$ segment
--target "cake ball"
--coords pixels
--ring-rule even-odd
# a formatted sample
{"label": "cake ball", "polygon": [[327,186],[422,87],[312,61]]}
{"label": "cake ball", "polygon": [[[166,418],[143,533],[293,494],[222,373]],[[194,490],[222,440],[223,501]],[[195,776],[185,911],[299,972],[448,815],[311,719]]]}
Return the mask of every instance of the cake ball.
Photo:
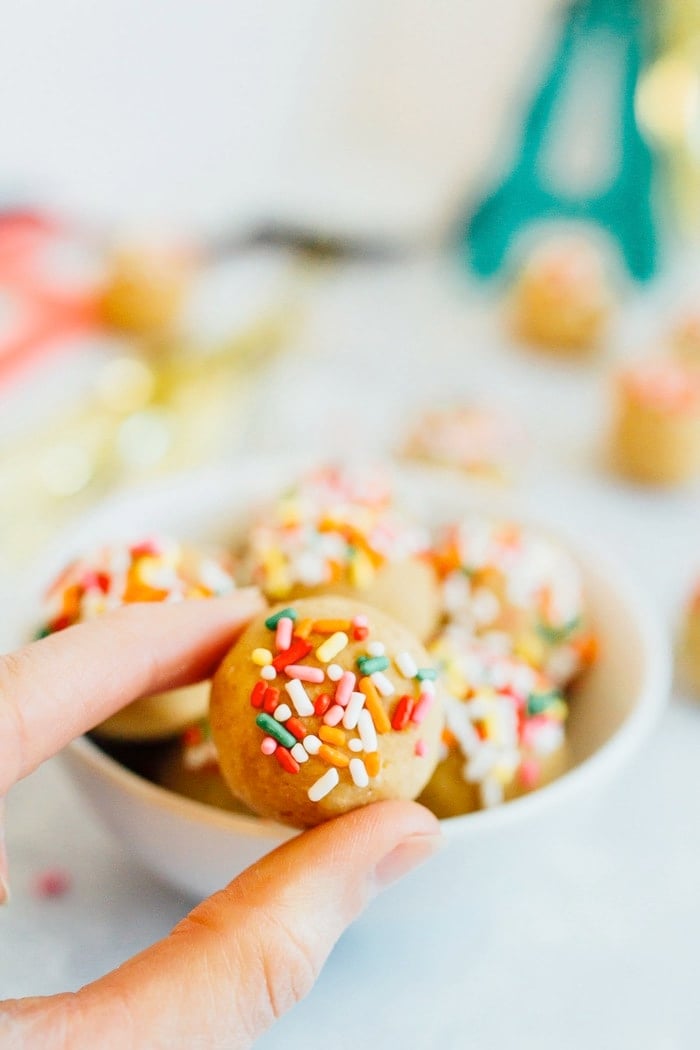
{"label": "cake ball", "polygon": [[700,474],[700,373],[678,362],[670,361],[647,361],[625,369],[616,378],[616,411],[612,434],[612,456],[618,470],[630,479],[651,484],[670,485],[685,483]]}
{"label": "cake ball", "polygon": [[467,474],[490,479],[501,480],[508,478],[520,461],[524,442],[524,430],[512,414],[478,406],[462,406],[450,408],[430,410],[421,415],[409,433],[404,446],[403,454],[407,458],[456,469]]}
{"label": "cake ball", "polygon": [[173,326],[182,308],[192,262],[183,253],[150,246],[120,248],[113,254],[101,302],[101,311],[104,322],[110,327],[142,335],[151,335],[164,331]]}
{"label": "cake ball", "polygon": [[[43,625],[36,634],[41,637],[95,617],[124,605],[139,602],[175,601],[224,595],[234,590],[234,582],[224,560],[201,552],[169,538],[155,536],[135,541],[110,544],[81,557],[69,564],[48,589],[45,600]],[[96,727],[95,733],[106,737],[124,740],[152,740],[176,735],[207,712],[209,683],[204,682],[140,699],[127,706]]]}
{"label": "cake ball", "polygon": [[530,792],[546,784],[565,771],[568,763],[565,729],[567,706],[561,693],[547,677],[523,661],[491,652],[478,642],[448,631],[431,646],[431,655],[438,663],[443,679],[446,725],[443,737],[444,756],[419,800],[440,817],[450,817],[497,805]]}
{"label": "cake ball", "polygon": [[425,530],[410,522],[394,508],[392,495],[382,476],[372,472],[324,468],[307,475],[260,517],[250,532],[244,561],[248,574],[272,602],[287,601],[314,595],[335,594],[360,599],[396,617],[421,639],[425,639],[435,630],[439,615],[439,596],[435,575],[427,554],[429,538]]}
{"label": "cake ball", "polygon": [[478,638],[493,652],[523,659],[559,685],[570,682],[595,656],[595,641],[588,626],[581,572],[572,557],[552,539],[522,525],[473,514],[445,527],[437,538],[434,550],[434,562],[441,581],[443,606],[446,622],[458,628],[468,636]]}
{"label": "cake ball", "polygon": [[700,581],[687,605],[683,630],[681,655],[685,680],[693,691],[700,697]]}
{"label": "cake ball", "polygon": [[305,598],[254,619],[227,656],[213,678],[210,712],[212,732],[223,774],[232,792],[256,813],[298,827],[310,826],[374,801],[392,798],[414,799],[425,786],[436,765],[443,722],[442,705],[436,691],[436,673],[422,644],[400,623],[367,604],[336,596]]}
{"label": "cake ball", "polygon": [[221,773],[217,752],[212,739],[208,718],[187,727],[177,740],[166,745],[153,770],[153,779],[162,786],[176,793],[211,806],[233,812],[250,815],[251,811],[232,795]]}
{"label": "cake ball", "polygon": [[569,237],[543,242],[528,258],[517,280],[512,297],[512,320],[517,337],[524,341],[552,351],[582,351],[594,348],[601,342],[611,309],[611,296],[602,256],[592,243],[582,237]]}

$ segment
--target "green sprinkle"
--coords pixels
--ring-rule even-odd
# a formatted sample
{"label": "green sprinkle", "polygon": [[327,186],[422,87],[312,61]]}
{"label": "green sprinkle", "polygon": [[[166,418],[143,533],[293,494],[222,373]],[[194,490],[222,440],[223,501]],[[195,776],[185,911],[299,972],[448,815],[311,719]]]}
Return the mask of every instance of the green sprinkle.
{"label": "green sprinkle", "polygon": [[265,625],[270,631],[276,628],[279,621],[284,617],[296,622],[298,615],[295,609],[290,607],[287,607],[273,614],[265,620]]}
{"label": "green sprinkle", "polygon": [[362,656],[357,658],[357,665],[360,671],[363,676],[368,676],[376,672],[382,672],[389,668],[390,662],[386,656],[368,657],[370,656]]}
{"label": "green sprinkle", "polygon": [[437,670],[433,668],[419,668],[416,673],[415,677],[420,681],[427,680],[433,681],[437,679]]}
{"label": "green sprinkle", "polygon": [[49,625],[44,625],[38,629],[35,633],[33,637],[35,641],[46,637],[52,634],[52,631]]}
{"label": "green sprinkle", "polygon": [[542,713],[550,707],[557,701],[561,699],[560,695],[555,689],[549,692],[538,694],[532,694],[528,697],[527,706],[527,714],[533,716]]}
{"label": "green sprinkle", "polygon": [[560,627],[554,627],[543,622],[537,624],[537,632],[546,642],[553,644],[557,644],[564,641],[579,627],[581,622],[580,617],[576,617]]}
{"label": "green sprinkle", "polygon": [[287,748],[292,748],[297,741],[295,737],[280,723],[270,715],[266,713],[260,713],[256,719],[256,724],[266,733],[281,745]]}

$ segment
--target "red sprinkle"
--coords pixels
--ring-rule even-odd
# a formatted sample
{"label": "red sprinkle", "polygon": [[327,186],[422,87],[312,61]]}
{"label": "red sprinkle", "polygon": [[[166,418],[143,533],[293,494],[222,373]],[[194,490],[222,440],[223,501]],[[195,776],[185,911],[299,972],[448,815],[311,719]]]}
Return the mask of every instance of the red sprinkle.
{"label": "red sprinkle", "polygon": [[147,556],[152,555],[156,556],[162,553],[162,549],[156,541],[144,541],[130,547],[130,552],[133,557]]}
{"label": "red sprinkle", "polygon": [[182,740],[184,746],[195,746],[199,744],[203,741],[203,734],[201,728],[196,725],[186,728],[183,733]]}
{"label": "red sprinkle", "polygon": [[322,717],[328,710],[332,703],[332,697],[327,693],[321,693],[316,699],[314,703],[315,716]]}
{"label": "red sprinkle", "polygon": [[272,661],[272,666],[279,672],[285,669],[289,664],[297,664],[307,656],[312,650],[312,644],[294,634],[290,648],[278,654]]}
{"label": "red sprinkle", "polygon": [[402,731],[407,727],[413,710],[414,704],[413,699],[408,695],[403,695],[400,699],[394,712],[391,723],[393,729],[397,731]]}
{"label": "red sprinkle", "polygon": [[264,680],[259,680],[253,688],[250,697],[251,705],[255,708],[261,708],[263,704],[263,698],[267,688],[267,686]]}
{"label": "red sprinkle", "polygon": [[279,702],[279,690],[273,687],[266,687],[263,699],[263,707],[266,714],[273,714]]}
{"label": "red sprinkle", "polygon": [[72,622],[71,616],[65,615],[61,615],[52,621],[49,626],[50,626],[52,632],[60,631],[70,626]]}
{"label": "red sprinkle", "polygon": [[291,717],[284,724],[286,729],[294,735],[298,740],[302,740],[306,735],[306,729],[302,722],[297,717]]}
{"label": "red sprinkle", "polygon": [[369,634],[369,628],[365,626],[355,626],[353,629],[353,639],[356,641],[362,641],[366,640]]}
{"label": "red sprinkle", "polygon": [[301,768],[289,751],[283,747],[278,747],[274,754],[279,764],[286,772],[294,774],[298,773]]}
{"label": "red sprinkle", "polygon": [[69,891],[71,884],[71,879],[67,872],[60,869],[50,869],[37,875],[34,881],[34,892],[37,897],[44,899],[49,899],[61,897]]}

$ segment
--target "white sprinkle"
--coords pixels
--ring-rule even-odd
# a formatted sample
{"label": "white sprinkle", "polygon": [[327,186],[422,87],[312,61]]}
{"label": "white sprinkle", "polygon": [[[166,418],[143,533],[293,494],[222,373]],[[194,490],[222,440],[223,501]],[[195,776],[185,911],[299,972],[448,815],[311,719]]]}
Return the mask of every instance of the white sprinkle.
{"label": "white sprinkle", "polygon": [[377,657],[385,655],[385,645],[379,641],[372,641],[367,644],[366,651],[372,657]]}
{"label": "white sprinkle", "polygon": [[378,745],[376,731],[372,717],[368,710],[365,708],[359,713],[357,729],[363,747],[366,752],[371,753],[377,751]]}
{"label": "white sprinkle", "polygon": [[365,700],[366,699],[364,693],[358,692],[352,692],[350,699],[345,710],[342,722],[344,728],[351,730],[356,728],[359,715],[364,706]]}
{"label": "white sprinkle", "polygon": [[363,745],[361,740],[356,738],[352,738],[348,743],[349,749],[354,752],[359,752],[363,750]]}
{"label": "white sprinkle", "polygon": [[343,670],[341,666],[337,664],[333,663],[327,667],[327,675],[330,680],[334,682],[339,681],[343,674]]}
{"label": "white sprinkle", "polygon": [[350,760],[349,767],[350,774],[355,785],[361,788],[368,786],[369,782],[369,777],[363,760],[359,758],[354,758]]}
{"label": "white sprinkle", "polygon": [[265,680],[270,681],[275,680],[277,673],[275,669],[272,665],[268,665],[261,668],[260,677]]}
{"label": "white sprinkle", "polygon": [[386,697],[392,696],[395,692],[395,689],[392,683],[383,672],[376,671],[370,677],[381,696]]}
{"label": "white sprinkle", "polygon": [[301,742],[297,742],[291,749],[291,754],[300,765],[308,760],[308,754]]}
{"label": "white sprinkle", "polygon": [[405,678],[410,679],[414,678],[418,669],[414,659],[409,652],[403,651],[396,656],[395,661],[397,667],[399,671]]}
{"label": "white sprinkle", "polygon": [[285,689],[290,697],[299,716],[306,717],[314,714],[314,707],[301,681],[297,679],[293,679],[285,683]]}
{"label": "white sprinkle", "polygon": [[292,714],[291,708],[286,704],[281,704],[274,710],[273,715],[276,720],[280,722],[284,722],[290,718],[291,718]]}
{"label": "white sprinkle", "polygon": [[430,679],[423,679],[420,684],[420,692],[434,696],[436,692],[435,681]]}
{"label": "white sprinkle", "polygon": [[480,784],[480,792],[483,805],[488,808],[501,804],[504,797],[503,788],[497,780],[491,778],[487,778]]}
{"label": "white sprinkle", "polygon": [[316,755],[322,745],[321,741],[316,735],[310,734],[305,736],[303,742],[303,747],[309,755]]}
{"label": "white sprinkle", "polygon": [[310,786],[307,793],[309,798],[312,802],[318,802],[331,792],[335,788],[339,782],[339,774],[336,768],[332,767]]}

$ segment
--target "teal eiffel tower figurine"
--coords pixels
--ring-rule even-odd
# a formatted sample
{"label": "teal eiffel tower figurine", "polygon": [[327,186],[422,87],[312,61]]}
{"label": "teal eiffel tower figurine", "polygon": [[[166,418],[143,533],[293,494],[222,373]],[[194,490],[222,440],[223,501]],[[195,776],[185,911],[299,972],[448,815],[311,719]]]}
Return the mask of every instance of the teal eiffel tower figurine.
{"label": "teal eiffel tower figurine", "polygon": [[[631,277],[643,281],[652,277],[657,267],[657,235],[652,205],[653,157],[638,128],[634,106],[635,91],[640,73],[651,49],[651,18],[646,0],[575,0],[567,14],[550,69],[534,99],[527,117],[515,162],[498,187],[486,196],[458,230],[460,254],[479,277],[491,277],[502,267],[516,236],[531,224],[553,220],[586,222],[601,227],[616,241]],[[553,114],[569,84],[574,61],[585,61],[586,51],[603,40],[609,47],[611,59],[620,63],[619,121],[620,140],[616,147],[620,162],[611,179],[597,192],[573,194],[559,189],[545,175],[542,158],[549,145]],[[575,135],[575,127],[565,130]]]}

